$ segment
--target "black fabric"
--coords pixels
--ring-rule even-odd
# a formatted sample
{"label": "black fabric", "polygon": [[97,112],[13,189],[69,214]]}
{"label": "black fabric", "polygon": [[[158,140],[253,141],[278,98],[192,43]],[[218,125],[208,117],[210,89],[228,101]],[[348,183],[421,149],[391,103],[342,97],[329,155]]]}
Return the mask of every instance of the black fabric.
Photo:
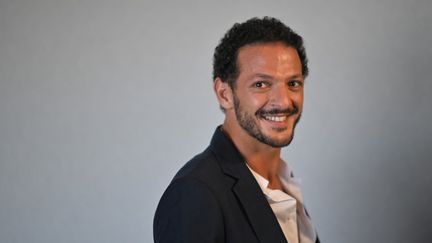
{"label": "black fabric", "polygon": [[244,160],[229,138],[218,127],[215,132],[208,148],[185,164],[176,175],[164,193],[160,201],[155,214],[153,231],[155,243],[287,243],[283,233],[272,210],[254,177],[244,162]]}

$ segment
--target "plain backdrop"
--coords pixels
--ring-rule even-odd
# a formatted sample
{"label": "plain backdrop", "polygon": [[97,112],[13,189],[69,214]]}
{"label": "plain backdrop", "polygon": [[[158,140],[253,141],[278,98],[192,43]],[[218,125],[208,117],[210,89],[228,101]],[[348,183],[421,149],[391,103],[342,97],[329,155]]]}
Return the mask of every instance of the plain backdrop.
{"label": "plain backdrop", "polygon": [[174,174],[186,161],[206,147],[215,128],[224,120],[212,91],[212,54],[219,40],[232,25],[254,16],[273,16],[279,18],[303,36],[310,62],[310,77],[306,80],[304,113],[293,143],[282,153],[301,180],[307,206],[322,242],[348,243],[373,242],[431,242],[432,235],[432,0],[393,0],[229,1],[49,0],[0,0],[0,243],[59,243],[80,242],[127,243],[152,242],[152,219],[159,199]]}

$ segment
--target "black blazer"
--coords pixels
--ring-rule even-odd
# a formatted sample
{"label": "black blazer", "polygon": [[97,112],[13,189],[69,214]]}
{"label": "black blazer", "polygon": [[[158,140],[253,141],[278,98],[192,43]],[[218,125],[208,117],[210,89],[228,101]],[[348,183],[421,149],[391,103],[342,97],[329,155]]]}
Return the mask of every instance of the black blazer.
{"label": "black blazer", "polygon": [[215,132],[209,146],[206,150],[189,161],[176,175],[162,196],[156,211],[154,221],[154,242],[159,243],[282,243],[287,243],[283,233],[271,208],[261,189],[250,171],[247,167],[241,155],[232,142],[218,127]]}

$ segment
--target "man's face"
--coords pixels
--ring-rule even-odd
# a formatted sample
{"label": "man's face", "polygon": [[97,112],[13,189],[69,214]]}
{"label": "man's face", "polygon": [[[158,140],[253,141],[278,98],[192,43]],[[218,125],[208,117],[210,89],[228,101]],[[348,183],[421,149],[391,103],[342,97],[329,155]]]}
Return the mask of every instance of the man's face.
{"label": "man's face", "polygon": [[238,124],[251,136],[261,142],[274,147],[283,147],[289,145],[293,137],[295,126],[300,119],[303,102],[303,95],[304,79],[302,73],[302,68],[300,59],[296,50],[281,43],[268,43],[262,44],[249,45],[241,48],[238,55],[237,64],[239,71],[239,75],[233,88],[234,111]]}

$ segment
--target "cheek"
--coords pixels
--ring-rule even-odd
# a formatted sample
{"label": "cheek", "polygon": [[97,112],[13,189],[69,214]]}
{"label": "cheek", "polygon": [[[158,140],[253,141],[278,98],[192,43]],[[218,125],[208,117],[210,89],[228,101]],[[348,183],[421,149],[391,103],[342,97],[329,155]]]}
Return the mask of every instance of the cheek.
{"label": "cheek", "polygon": [[257,110],[263,108],[268,102],[268,95],[266,94],[253,94],[249,96],[249,103],[251,107],[252,105],[254,109]]}
{"label": "cheek", "polygon": [[303,93],[297,93],[299,94],[294,94],[292,97],[293,102],[299,107],[297,108],[301,108],[303,105]]}

